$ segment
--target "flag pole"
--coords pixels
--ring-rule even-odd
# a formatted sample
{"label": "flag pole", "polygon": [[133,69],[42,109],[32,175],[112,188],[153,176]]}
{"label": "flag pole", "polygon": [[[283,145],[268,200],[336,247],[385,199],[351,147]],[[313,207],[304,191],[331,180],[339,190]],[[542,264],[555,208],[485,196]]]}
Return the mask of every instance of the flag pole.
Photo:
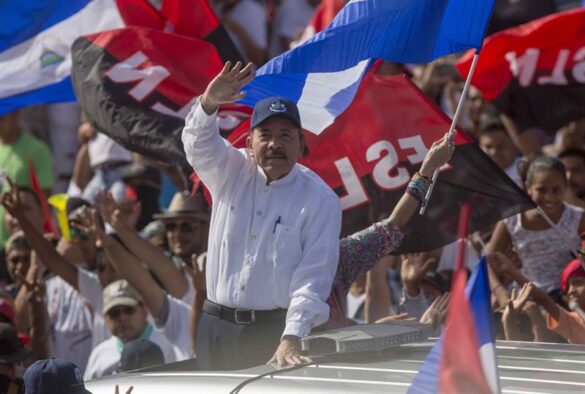
{"label": "flag pole", "polygon": [[[479,53],[476,49],[472,62],[465,84],[454,115],[449,130],[445,135],[449,142],[452,142],[456,132],[456,126],[460,117],[464,101],[465,101],[477,63],[479,55]],[[433,173],[432,182],[428,189],[419,211],[419,215],[424,215],[427,207],[439,174],[439,168]]]}

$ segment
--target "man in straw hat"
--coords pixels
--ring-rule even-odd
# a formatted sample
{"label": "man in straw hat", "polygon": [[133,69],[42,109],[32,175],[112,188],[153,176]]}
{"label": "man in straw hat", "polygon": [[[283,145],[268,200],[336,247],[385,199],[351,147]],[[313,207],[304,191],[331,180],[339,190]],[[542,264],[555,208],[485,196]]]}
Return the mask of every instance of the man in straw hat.
{"label": "man in straw hat", "polygon": [[296,104],[282,97],[265,98],[256,104],[251,120],[251,129],[247,138],[247,149],[237,150],[219,135],[216,120],[219,105],[236,101],[244,96],[239,90],[253,79],[252,64],[243,67],[239,62],[233,68],[228,61],[218,76],[213,80],[187,117],[182,139],[188,161],[211,193],[213,204],[206,271],[207,295],[197,333],[198,360],[201,368],[233,369],[256,365],[271,360],[281,365],[295,365],[309,360],[301,354],[299,338],[308,335],[312,328],[328,321],[329,309],[325,301],[329,294],[338,262],[341,215],[339,198],[315,173],[296,163],[306,150],[299,114]]}

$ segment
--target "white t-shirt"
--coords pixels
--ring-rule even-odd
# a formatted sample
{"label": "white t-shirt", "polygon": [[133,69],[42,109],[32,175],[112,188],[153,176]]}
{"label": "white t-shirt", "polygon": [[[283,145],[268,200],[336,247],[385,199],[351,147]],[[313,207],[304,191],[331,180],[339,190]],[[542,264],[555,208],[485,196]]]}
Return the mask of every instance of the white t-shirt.
{"label": "white t-shirt", "polygon": [[[240,0],[228,13],[229,18],[238,23],[246,32],[254,44],[260,48],[267,49],[267,21],[266,12],[262,5],[254,0]],[[230,36],[235,45],[244,59],[247,61],[243,46],[238,37],[228,29],[227,30]]]}
{"label": "white t-shirt", "polygon": [[54,351],[54,357],[71,361],[78,365],[82,371],[85,370],[88,358],[92,349],[92,313],[86,304],[86,300],[71,286],[59,276],[53,276],[46,281],[46,294],[48,311]]}
{"label": "white t-shirt", "polygon": [[292,41],[298,38],[298,30],[303,31],[307,26],[316,9],[309,4],[308,0],[284,0],[280,6],[273,21],[269,57],[274,57],[290,49],[283,46],[281,41],[281,37],[286,38]]}
{"label": "white t-shirt", "polygon": [[166,318],[165,321],[156,321],[157,327],[176,348],[178,361],[196,357],[192,349],[193,342],[191,336],[190,327],[191,305],[186,303],[167,294],[165,302],[167,310],[166,316],[161,318]]}
{"label": "white t-shirt", "polygon": [[[121,349],[119,343],[119,338],[112,336],[98,345],[91,353],[84,375],[84,380],[94,379],[114,373],[118,368],[121,355]],[[176,351],[172,344],[168,341],[166,337],[156,330],[152,330],[150,335],[147,339],[159,346],[164,356],[165,363],[176,362]]]}
{"label": "white t-shirt", "polygon": [[79,292],[90,304],[93,310],[93,333],[92,348],[94,348],[103,341],[111,337],[111,334],[105,324],[103,312],[103,290],[98,275],[83,268],[78,268],[78,282]]}
{"label": "white t-shirt", "polygon": [[97,133],[96,137],[88,142],[88,151],[90,166],[93,168],[98,165],[111,161],[126,161],[130,162],[132,159],[132,154],[105,134]]}

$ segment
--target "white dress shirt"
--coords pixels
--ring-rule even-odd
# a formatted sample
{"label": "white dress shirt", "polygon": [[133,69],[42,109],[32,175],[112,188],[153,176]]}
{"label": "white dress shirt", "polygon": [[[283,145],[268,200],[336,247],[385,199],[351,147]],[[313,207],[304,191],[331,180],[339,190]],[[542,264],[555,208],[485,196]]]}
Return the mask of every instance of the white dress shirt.
{"label": "white dress shirt", "polygon": [[288,309],[283,335],[307,336],[312,328],[327,321],[329,309],[325,301],[329,295],[338,263],[341,211],[339,197],[312,171],[298,164],[285,177],[267,184],[267,177],[246,149],[237,150],[220,136],[216,124],[216,114],[207,115],[198,102],[187,117],[182,139],[188,161],[211,193],[213,201],[206,270],[207,296],[210,301],[229,307],[256,310]]}

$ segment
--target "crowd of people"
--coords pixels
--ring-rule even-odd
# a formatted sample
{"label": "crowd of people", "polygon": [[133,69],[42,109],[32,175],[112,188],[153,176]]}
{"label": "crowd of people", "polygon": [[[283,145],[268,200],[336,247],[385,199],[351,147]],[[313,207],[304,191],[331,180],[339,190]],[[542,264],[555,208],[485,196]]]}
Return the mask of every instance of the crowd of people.
{"label": "crowd of people", "polygon": [[[211,195],[211,200],[200,189],[195,191],[176,167],[130,152],[94,129],[75,103],[24,109],[0,116],[0,168],[3,181],[0,220],[0,392],[48,393],[58,385],[69,385],[138,368],[195,358],[201,369],[237,369],[268,362],[291,366],[308,361],[300,350],[299,339],[313,331],[365,323],[384,323],[408,319],[430,324],[439,333],[448,308],[450,282],[455,264],[455,245],[409,255],[392,255],[402,241],[402,231],[423,201],[434,171],[449,161],[455,145],[447,137],[433,144],[398,204],[378,222],[340,240],[342,214],[338,197],[315,173],[296,163],[306,152],[297,105],[283,97],[261,100],[254,109],[246,149],[236,150],[218,132],[216,114],[218,106],[241,99],[240,89],[254,78],[254,68],[296,44],[321,1],[317,0],[212,0],[213,6],[248,65],[227,63],[186,117],[182,139],[187,159]],[[585,232],[585,119],[575,121],[558,130],[518,130],[513,119],[499,112],[472,86],[459,126],[539,207],[508,218],[467,238],[465,267],[471,271],[481,255],[487,255],[497,339],[585,344],[585,253],[581,252]],[[463,84],[453,66],[456,56],[421,65],[386,64],[378,72],[406,74],[451,117]],[[568,1],[543,1],[541,10],[526,1],[497,0],[491,33],[580,3]]]}

